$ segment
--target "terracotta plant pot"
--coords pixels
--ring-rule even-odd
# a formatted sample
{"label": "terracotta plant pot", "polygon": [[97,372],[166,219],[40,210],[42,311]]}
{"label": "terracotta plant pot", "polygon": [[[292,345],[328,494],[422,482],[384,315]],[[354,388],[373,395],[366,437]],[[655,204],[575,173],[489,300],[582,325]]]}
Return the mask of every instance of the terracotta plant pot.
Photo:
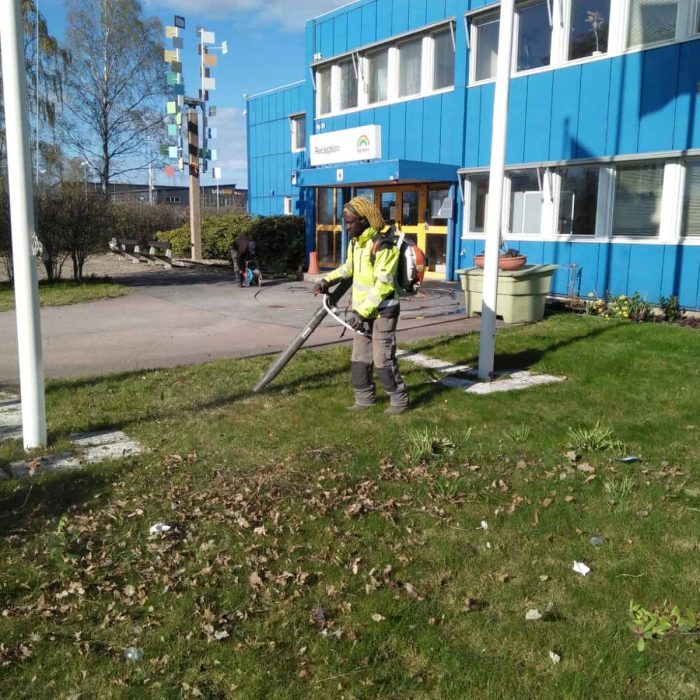
{"label": "terracotta plant pot", "polygon": [[[499,269],[505,271],[511,271],[520,269],[525,266],[528,257],[521,255],[513,257],[505,257],[503,256],[499,257]],[[482,269],[483,269],[485,255],[476,255],[474,258],[474,265]]]}

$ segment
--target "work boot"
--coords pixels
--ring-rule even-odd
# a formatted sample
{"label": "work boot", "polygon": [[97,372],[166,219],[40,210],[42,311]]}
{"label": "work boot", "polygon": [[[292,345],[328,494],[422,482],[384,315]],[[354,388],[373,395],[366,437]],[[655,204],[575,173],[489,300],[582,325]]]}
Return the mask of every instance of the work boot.
{"label": "work boot", "polygon": [[362,404],[356,403],[352,405],[347,407],[347,411],[358,412],[363,411],[368,409],[372,407],[374,404]]}
{"label": "work boot", "polygon": [[386,414],[391,416],[398,415],[406,411],[410,407],[407,405],[400,406],[398,405],[392,405],[384,411],[385,416]]}

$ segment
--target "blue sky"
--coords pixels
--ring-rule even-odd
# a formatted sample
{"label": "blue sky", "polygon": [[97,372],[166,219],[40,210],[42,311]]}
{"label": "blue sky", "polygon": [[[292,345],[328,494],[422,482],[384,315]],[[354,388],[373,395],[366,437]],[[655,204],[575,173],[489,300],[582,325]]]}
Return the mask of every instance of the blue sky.
{"label": "blue sky", "polygon": [[[346,4],[348,0],[199,0],[142,0],[146,14],[158,16],[163,24],[172,24],[174,14],[185,16],[187,25],[184,35],[183,66],[185,70],[185,87],[188,95],[196,95],[198,87],[197,69],[198,63],[195,27],[200,26],[216,33],[216,46],[226,39],[229,51],[226,56],[219,55],[219,63],[211,74],[216,80],[216,90],[210,93],[210,104],[217,105],[217,117],[210,124],[217,128],[217,140],[210,145],[217,149],[218,159],[216,164],[222,168],[222,183],[235,183],[240,187],[247,187],[244,100],[243,94],[252,94],[305,78],[304,36],[305,20]],[[38,0],[39,8],[47,19],[50,32],[61,39],[65,28],[65,12],[63,0]],[[213,182],[209,172],[201,178],[204,185]],[[169,180],[162,174],[157,181],[164,184]],[[166,46],[171,42],[164,39]]]}

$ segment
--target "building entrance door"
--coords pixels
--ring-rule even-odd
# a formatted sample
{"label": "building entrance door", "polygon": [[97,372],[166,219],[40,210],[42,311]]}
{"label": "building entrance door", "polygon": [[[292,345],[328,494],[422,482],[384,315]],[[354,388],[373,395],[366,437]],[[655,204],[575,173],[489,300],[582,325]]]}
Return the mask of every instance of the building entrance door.
{"label": "building entrance door", "polygon": [[412,184],[410,185],[384,186],[375,188],[375,200],[387,222],[395,225],[425,252],[429,260],[429,266],[425,276],[430,279],[446,279],[446,262],[448,218],[452,216],[451,211],[447,214],[446,207],[450,206],[448,184]]}

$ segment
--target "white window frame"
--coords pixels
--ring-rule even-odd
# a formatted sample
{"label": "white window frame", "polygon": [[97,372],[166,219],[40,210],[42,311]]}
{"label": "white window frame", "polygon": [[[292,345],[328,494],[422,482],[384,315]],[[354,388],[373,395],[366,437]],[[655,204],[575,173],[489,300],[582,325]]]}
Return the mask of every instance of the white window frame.
{"label": "white window frame", "polygon": [[493,22],[499,23],[499,33],[500,29],[499,16],[497,12],[490,10],[472,16],[469,25],[469,77],[468,75],[469,85],[479,85],[495,81],[495,74],[492,78],[476,79],[478,40],[478,30],[480,26]]}
{"label": "white window frame", "polygon": [[[455,43],[455,19],[449,19],[400,36],[389,42],[378,43],[355,51],[337,56],[333,60],[313,65],[312,70],[315,94],[316,119],[382,106],[392,103],[419,99],[430,95],[453,91],[457,81],[454,77],[451,85],[435,89],[433,72],[435,64],[435,35],[447,31],[451,32],[455,59],[455,70],[457,65]],[[401,45],[415,40],[421,40],[421,67],[420,88],[417,93],[399,97],[399,65]],[[387,51],[387,95],[385,100],[369,103],[369,61],[371,56],[382,51]],[[352,59],[357,78],[357,106],[340,110],[340,64]],[[321,113],[320,109],[321,97],[320,87],[323,81],[322,72],[329,70],[331,85],[330,111]]]}
{"label": "white window frame", "polygon": [[305,114],[296,114],[289,117],[291,137],[291,149],[292,153],[299,152],[307,150],[305,146],[299,146],[298,141],[298,124],[304,119],[304,139],[306,142],[306,130],[305,123],[306,115]]}
{"label": "white window frame", "polygon": [[[608,38],[608,50],[597,56],[586,56],[569,60],[568,55],[572,6],[572,0],[544,0],[550,4],[552,19],[552,28],[550,58],[550,65],[517,71],[518,33],[519,18],[518,9],[542,0],[526,0],[516,4],[513,30],[514,34],[510,74],[512,78],[555,69],[560,67],[609,58],[615,56],[649,49],[681,42],[700,37],[700,8],[695,0],[678,0],[678,9],[676,21],[676,33],[673,39],[627,47],[627,36],[632,0],[611,0],[610,7]],[[476,80],[476,58],[478,47],[478,27],[489,22],[498,21],[498,13],[491,7],[470,12],[464,14],[468,27],[468,44],[469,60],[468,83],[469,87],[495,81],[495,77]]]}
{"label": "white window frame", "polygon": [[283,211],[285,216],[293,216],[293,205],[291,196],[285,196],[283,199]]}
{"label": "white window frame", "polygon": [[[658,245],[681,244],[685,246],[700,246],[700,236],[682,236],[686,170],[688,162],[700,163],[700,149],[694,149],[681,157],[677,154],[669,152],[646,154],[642,157],[634,155],[599,161],[591,160],[514,165],[506,171],[503,186],[503,206],[502,217],[504,238],[528,241],[564,241],[643,245]],[[642,166],[660,161],[664,163],[661,187],[658,234],[654,235],[638,236],[612,235],[615,201],[615,189],[618,167],[635,165]],[[597,167],[599,172],[595,230],[594,235],[559,234],[558,229],[558,217],[562,178],[559,169],[582,166]],[[541,191],[543,197],[540,233],[514,233],[509,230],[511,189],[511,174],[515,171],[526,171],[537,170],[538,164],[540,172]],[[471,178],[489,172],[481,167],[466,171],[460,171],[463,206],[462,228],[461,239],[466,240],[484,240],[487,234],[469,230],[471,207]]]}

